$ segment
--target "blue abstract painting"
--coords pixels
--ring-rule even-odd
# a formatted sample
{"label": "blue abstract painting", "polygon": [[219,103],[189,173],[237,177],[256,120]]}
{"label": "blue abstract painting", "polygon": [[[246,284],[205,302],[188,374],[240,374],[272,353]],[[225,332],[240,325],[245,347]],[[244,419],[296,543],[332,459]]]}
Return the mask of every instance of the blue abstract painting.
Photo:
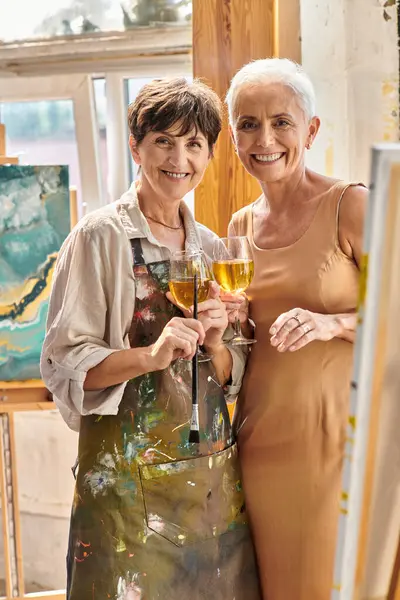
{"label": "blue abstract painting", "polygon": [[58,252],[70,229],[69,179],[68,166],[0,166],[0,382],[40,380],[39,360],[44,337],[51,281]]}

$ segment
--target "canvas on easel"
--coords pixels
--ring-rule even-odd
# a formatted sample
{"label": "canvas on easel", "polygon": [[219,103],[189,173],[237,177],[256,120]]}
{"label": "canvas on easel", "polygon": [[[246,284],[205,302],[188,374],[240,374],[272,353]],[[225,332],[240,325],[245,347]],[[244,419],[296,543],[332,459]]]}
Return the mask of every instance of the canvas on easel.
{"label": "canvas on easel", "polygon": [[[399,435],[400,361],[400,318],[399,313],[400,275],[400,144],[384,144],[373,147],[370,195],[364,237],[364,254],[360,286],[359,319],[357,334],[343,480],[343,487],[332,600],[355,600],[380,597],[387,598],[390,581],[398,581],[396,572],[391,578],[391,572],[396,566],[396,547],[400,529],[400,514],[398,498],[400,478],[395,481],[395,489],[390,490],[387,468],[394,466],[400,455]],[[378,568],[382,571],[381,594],[372,589],[372,582]],[[386,503],[385,514],[378,510],[383,496]],[[385,562],[379,565],[371,557],[374,553]]]}
{"label": "canvas on easel", "polygon": [[70,204],[68,166],[38,166],[2,165],[0,169],[0,388],[6,388],[21,382],[33,385],[40,380],[39,359],[44,336],[51,281],[58,252],[70,230]]}
{"label": "canvas on easel", "polygon": [[[68,166],[18,166],[18,157],[10,157],[6,155],[4,125],[0,125],[0,488],[5,594],[5,600],[25,598],[25,588],[18,486],[15,425],[15,415],[24,411],[48,411],[55,408],[40,378],[39,363],[40,352],[45,333],[45,322],[52,274],[58,251],[65,238],[78,219],[77,191],[68,187]],[[65,600],[65,591],[53,591],[28,595],[37,599],[56,600]]]}

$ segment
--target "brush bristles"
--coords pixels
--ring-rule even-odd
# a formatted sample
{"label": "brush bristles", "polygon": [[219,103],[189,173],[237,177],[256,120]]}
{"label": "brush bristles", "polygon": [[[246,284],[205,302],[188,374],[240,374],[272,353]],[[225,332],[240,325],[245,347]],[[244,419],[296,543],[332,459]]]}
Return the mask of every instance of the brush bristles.
{"label": "brush bristles", "polygon": [[189,439],[189,443],[200,443],[200,435],[198,430],[190,430]]}

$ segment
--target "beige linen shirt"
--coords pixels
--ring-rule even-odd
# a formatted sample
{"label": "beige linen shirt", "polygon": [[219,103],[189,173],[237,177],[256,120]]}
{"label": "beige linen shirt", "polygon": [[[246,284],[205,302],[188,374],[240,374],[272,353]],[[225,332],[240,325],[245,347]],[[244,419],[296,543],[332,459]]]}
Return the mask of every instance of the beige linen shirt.
{"label": "beige linen shirt", "polygon": [[[59,253],[54,275],[47,321],[47,332],[42,349],[41,362],[41,375],[47,387],[51,392],[63,418],[71,429],[78,431],[82,414],[116,415],[127,382],[100,390],[88,391],[83,388],[87,372],[114,352],[130,348],[128,336],[135,307],[135,295],[140,293],[140,289],[135,286],[130,239],[141,238],[145,262],[161,261],[170,258],[170,250],[159,242],[153,235],[138,203],[135,184],[117,201],[89,214],[80,221],[65,241]],[[217,236],[203,225],[196,223],[186,204],[182,201],[180,209],[186,233],[186,248],[203,249],[207,256],[211,257],[213,243]],[[227,401],[234,401],[239,391],[244,371],[246,356],[242,349],[228,347],[233,359],[232,384],[226,390]]]}

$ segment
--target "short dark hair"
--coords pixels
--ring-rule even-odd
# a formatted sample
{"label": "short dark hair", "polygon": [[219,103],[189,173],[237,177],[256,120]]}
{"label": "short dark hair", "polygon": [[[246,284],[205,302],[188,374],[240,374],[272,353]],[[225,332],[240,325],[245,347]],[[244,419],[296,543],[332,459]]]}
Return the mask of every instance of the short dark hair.
{"label": "short dark hair", "polygon": [[179,137],[186,135],[194,128],[202,133],[207,140],[211,152],[220,132],[222,124],[222,104],[217,94],[203,82],[196,80],[188,82],[184,77],[168,79],[157,79],[143,86],[135,100],[128,107],[128,124],[130,132],[138,145],[143,140],[146,134],[152,131],[166,131],[176,124],[180,123]]}

